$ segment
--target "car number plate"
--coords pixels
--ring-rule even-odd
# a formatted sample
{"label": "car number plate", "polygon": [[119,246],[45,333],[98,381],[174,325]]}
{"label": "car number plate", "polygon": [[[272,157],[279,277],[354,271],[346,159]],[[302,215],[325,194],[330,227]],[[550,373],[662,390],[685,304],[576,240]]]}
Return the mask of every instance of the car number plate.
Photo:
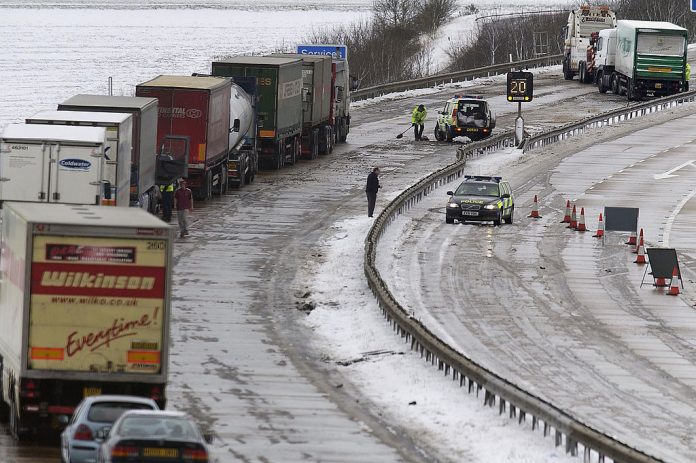
{"label": "car number plate", "polygon": [[478,128],[467,128],[467,131],[470,132],[477,132],[478,130]]}
{"label": "car number plate", "polygon": [[478,216],[479,214],[479,212],[475,211],[462,211],[462,215],[469,216]]}
{"label": "car number plate", "polygon": [[84,387],[83,390],[83,397],[87,397],[99,395],[101,394],[101,388],[99,387]]}
{"label": "car number plate", "polygon": [[660,83],[656,83],[655,86],[656,89],[660,89],[662,88],[662,84]]}
{"label": "car number plate", "polygon": [[143,456],[146,457],[172,458],[178,458],[178,450],[175,448],[143,448]]}

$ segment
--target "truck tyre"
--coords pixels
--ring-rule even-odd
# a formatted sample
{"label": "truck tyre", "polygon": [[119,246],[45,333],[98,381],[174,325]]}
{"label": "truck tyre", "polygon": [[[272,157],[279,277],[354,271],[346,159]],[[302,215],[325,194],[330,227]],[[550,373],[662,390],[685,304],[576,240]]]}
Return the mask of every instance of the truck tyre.
{"label": "truck tyre", "polygon": [[211,199],[213,194],[213,177],[212,172],[213,171],[209,170],[206,172],[204,190],[204,199],[207,200]]}
{"label": "truck tyre", "polygon": [[612,93],[613,93],[617,95],[619,94],[619,84],[618,82],[619,80],[616,74],[612,74],[610,82],[611,89]]}
{"label": "truck tyre", "polygon": [[348,127],[344,119],[341,119],[340,131],[339,140],[341,142],[346,142],[347,138],[348,131]]}
{"label": "truck tyre", "polygon": [[219,181],[218,188],[216,193],[221,196],[225,194],[227,190],[227,173],[226,164],[222,164],[220,167]]}
{"label": "truck tyre", "polygon": [[585,83],[585,66],[584,62],[580,61],[578,65],[578,79],[579,83]]}
{"label": "truck tyre", "polygon": [[9,421],[10,433],[16,441],[23,441],[26,437],[26,433],[21,428],[21,422],[19,417],[17,413],[17,408],[16,404],[13,400],[10,406],[10,417]]}
{"label": "truck tyre", "polygon": [[634,82],[630,79],[627,80],[626,89],[626,96],[628,101],[633,101],[637,99],[635,89]]}
{"label": "truck tyre", "polygon": [[602,72],[600,70],[597,75],[597,83],[598,89],[600,93],[605,93],[608,91],[608,87],[605,84],[605,80]]}
{"label": "truck tyre", "polygon": [[567,80],[572,80],[573,78],[573,74],[571,70],[570,71],[570,66],[569,59],[566,57],[563,61],[563,69],[564,79]]}
{"label": "truck tyre", "polygon": [[334,140],[335,138],[332,126],[328,126],[327,129],[327,136],[329,145],[328,153],[331,154],[333,150],[334,146]]}

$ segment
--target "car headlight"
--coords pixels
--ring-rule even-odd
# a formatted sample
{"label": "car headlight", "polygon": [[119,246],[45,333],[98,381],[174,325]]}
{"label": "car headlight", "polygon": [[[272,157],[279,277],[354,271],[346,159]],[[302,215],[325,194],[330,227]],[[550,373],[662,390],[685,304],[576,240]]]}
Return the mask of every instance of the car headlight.
{"label": "car headlight", "polygon": [[450,202],[452,203],[448,203],[448,207],[452,208],[456,208],[460,207],[460,205],[454,202]]}
{"label": "car headlight", "polygon": [[490,210],[497,209],[499,209],[498,208],[497,204],[488,204],[484,206],[484,209]]}

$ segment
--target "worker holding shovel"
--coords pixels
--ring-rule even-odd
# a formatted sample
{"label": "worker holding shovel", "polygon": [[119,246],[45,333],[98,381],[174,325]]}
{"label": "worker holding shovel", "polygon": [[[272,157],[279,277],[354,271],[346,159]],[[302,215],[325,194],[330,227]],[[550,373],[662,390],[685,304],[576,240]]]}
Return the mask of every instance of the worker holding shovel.
{"label": "worker holding shovel", "polygon": [[415,141],[419,141],[423,138],[422,136],[424,128],[424,122],[427,115],[427,111],[424,105],[420,103],[412,112],[412,124],[414,128]]}

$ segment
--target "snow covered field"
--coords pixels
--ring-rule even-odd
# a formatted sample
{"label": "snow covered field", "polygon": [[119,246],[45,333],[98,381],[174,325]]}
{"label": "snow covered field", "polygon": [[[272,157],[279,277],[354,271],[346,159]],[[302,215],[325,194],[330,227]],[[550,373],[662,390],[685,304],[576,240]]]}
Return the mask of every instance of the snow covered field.
{"label": "snow covered field", "polygon": [[[113,77],[113,94],[133,95],[135,85],[161,74],[186,74],[209,71],[211,61],[229,55],[269,53],[278,50],[290,50],[314,30],[350,23],[370,17],[373,0],[345,0],[338,2],[323,0],[272,0],[262,3],[249,0],[0,0],[0,86],[3,90],[0,107],[0,129],[9,123],[19,122],[41,110],[55,109],[56,104],[78,93],[108,94],[108,78]],[[453,21],[441,31],[433,43],[433,67],[446,60],[447,43],[467,37],[475,22],[473,16],[462,16],[465,7],[473,2],[463,0],[452,14]],[[474,2],[481,12],[524,11],[557,7],[559,2],[547,0],[528,0],[513,3],[490,0]]]}

